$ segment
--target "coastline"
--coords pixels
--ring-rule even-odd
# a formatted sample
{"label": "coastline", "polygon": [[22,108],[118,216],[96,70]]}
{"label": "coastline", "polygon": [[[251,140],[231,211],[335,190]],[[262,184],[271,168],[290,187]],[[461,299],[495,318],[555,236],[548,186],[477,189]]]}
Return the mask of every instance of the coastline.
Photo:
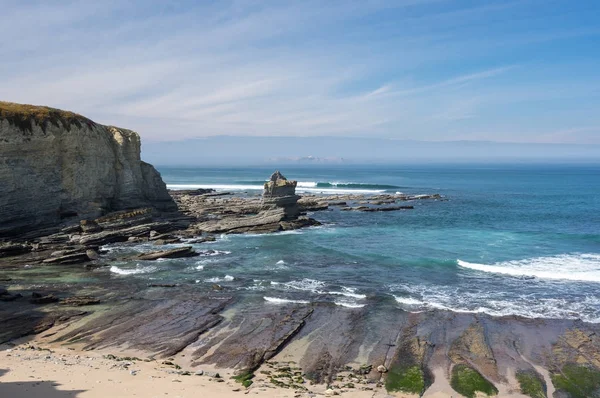
{"label": "coastline", "polygon": [[[173,396],[180,397],[210,396],[232,398],[247,394],[273,398],[333,396],[352,398],[379,398],[392,397],[403,398],[424,397],[437,398],[462,396],[453,390],[445,376],[445,371],[441,368],[434,369],[435,381],[422,395],[387,391],[383,380],[361,380],[360,376],[347,376],[353,372],[340,372],[336,382],[318,385],[304,380],[296,389],[275,385],[269,381],[268,369],[278,369],[277,361],[266,363],[257,373],[252,385],[245,387],[234,379],[234,371],[230,369],[219,369],[209,366],[193,367],[183,353],[164,360],[146,357],[142,351],[104,349],[89,351],[48,342],[47,338],[38,335],[31,339],[22,338],[0,346],[0,394],[9,397],[89,398],[98,397],[130,397],[134,396],[151,397]],[[527,396],[505,387],[498,394],[498,398],[519,398]],[[65,330],[59,326],[47,331],[44,335],[53,335]],[[294,369],[296,362],[291,361],[278,365]]]}
{"label": "coastline", "polygon": [[[278,211],[278,204],[264,212],[260,199],[200,191],[171,193],[184,213],[170,218],[143,210],[117,213],[62,229],[39,239],[36,247],[27,242],[3,247],[12,252],[0,261],[5,292],[0,292],[0,318],[7,327],[0,332],[0,342],[17,342],[20,348],[1,351],[0,369],[10,370],[0,380],[18,391],[32,376],[58,383],[72,389],[89,389],[76,396],[105,396],[105,386],[118,381],[121,396],[148,395],[148,383],[140,383],[140,374],[152,376],[152,391],[187,396],[201,391],[209,396],[233,396],[245,393],[270,397],[330,395],[353,397],[476,397],[482,389],[501,397],[521,397],[523,374],[541,391],[554,389],[553,381],[563,376],[576,379],[582,371],[596,377],[600,359],[600,325],[573,319],[549,319],[512,316],[498,317],[475,312],[456,312],[440,309],[410,312],[399,307],[394,297],[362,295],[350,292],[361,305],[343,306],[333,301],[313,302],[301,300],[268,301],[261,293],[242,295],[224,281],[214,280],[208,290],[198,289],[196,283],[151,283],[111,277],[109,273],[93,273],[126,258],[145,261],[219,254],[218,250],[201,250],[229,233],[289,231],[311,225],[306,217],[296,225]],[[397,195],[341,195],[333,196],[311,196],[296,200],[301,212],[313,213],[331,208],[358,217],[375,211],[413,211],[397,203],[444,200],[438,195],[401,196]],[[37,272],[52,283],[39,286],[19,272]],[[57,358],[26,346],[31,344],[66,356]],[[476,379],[479,387],[469,384],[456,387],[463,379]],[[285,202],[286,210],[301,218],[296,208]],[[142,254],[127,251],[136,244],[143,248]],[[125,252],[104,250],[107,243]],[[95,276],[82,286],[72,282]],[[88,378],[101,382],[90,388]],[[89,377],[75,378],[72,371]],[[92,368],[83,359],[99,364]],[[15,363],[13,353],[23,355]],[[46,374],[46,361],[53,361]],[[218,372],[222,378],[207,376]]]}

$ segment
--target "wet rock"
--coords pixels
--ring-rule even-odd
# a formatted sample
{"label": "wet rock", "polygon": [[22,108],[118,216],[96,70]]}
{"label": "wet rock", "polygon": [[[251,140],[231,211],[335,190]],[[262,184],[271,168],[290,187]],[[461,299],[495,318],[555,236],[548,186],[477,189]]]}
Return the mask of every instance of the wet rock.
{"label": "wet rock", "polygon": [[53,257],[43,260],[43,263],[48,264],[76,264],[86,262],[91,260],[85,252],[83,253],[79,253],[69,254],[61,256]]}
{"label": "wet rock", "polygon": [[86,235],[77,240],[79,244],[88,246],[93,245],[104,245],[119,242],[125,242],[131,237],[148,237],[150,231],[154,230],[162,232],[166,232],[174,230],[176,228],[170,223],[165,221],[163,222],[155,222],[136,226],[114,231],[104,231],[97,233]]}
{"label": "wet rock", "polygon": [[71,306],[83,306],[99,304],[101,300],[95,297],[87,296],[73,296],[75,297],[70,297],[60,300],[60,304],[62,305]]}
{"label": "wet rock", "polygon": [[7,302],[15,301],[16,300],[24,296],[21,295],[23,294],[18,293],[12,294],[8,292],[3,293],[5,294],[0,294],[0,301]]}
{"label": "wet rock", "polygon": [[198,244],[208,242],[212,242],[216,241],[216,238],[213,236],[207,236],[205,237],[189,240],[185,243],[194,244]]}
{"label": "wet rock", "polygon": [[93,261],[98,260],[100,257],[99,253],[95,250],[91,249],[89,249],[85,252],[88,258]]}
{"label": "wet rock", "polygon": [[80,225],[78,224],[74,224],[65,227],[60,230],[60,232],[66,234],[70,234],[81,233],[82,231],[82,229]]}
{"label": "wet rock", "polygon": [[[215,189],[203,189],[199,188],[201,189],[187,190],[169,190],[169,192],[172,196],[181,195],[197,196],[210,194],[215,193]],[[229,194],[231,193],[226,193]]]}
{"label": "wet rock", "polygon": [[366,212],[383,212],[394,211],[405,210],[414,209],[414,206],[388,206],[384,207],[360,207],[355,210]]}
{"label": "wet rock", "polygon": [[161,251],[157,251],[139,255],[136,259],[143,260],[156,260],[162,258],[173,258],[192,257],[197,256],[201,253],[194,251],[192,246],[184,246],[186,247],[177,248],[169,250]]}
{"label": "wet rock", "polygon": [[98,223],[92,220],[81,220],[80,223],[80,228],[82,232],[87,233],[93,233],[102,231],[102,229],[98,224]]}
{"label": "wet rock", "polygon": [[16,256],[22,254],[31,252],[32,248],[30,245],[24,244],[10,243],[5,244],[0,244],[0,257]]}
{"label": "wet rock", "polygon": [[156,284],[152,283],[147,285],[149,286],[147,287],[154,287],[171,288],[181,286],[178,284]]}
{"label": "wet rock", "polygon": [[33,292],[31,298],[29,301],[30,303],[35,304],[46,304],[55,303],[59,301],[59,298],[58,298],[51,294],[47,295],[43,295]]}

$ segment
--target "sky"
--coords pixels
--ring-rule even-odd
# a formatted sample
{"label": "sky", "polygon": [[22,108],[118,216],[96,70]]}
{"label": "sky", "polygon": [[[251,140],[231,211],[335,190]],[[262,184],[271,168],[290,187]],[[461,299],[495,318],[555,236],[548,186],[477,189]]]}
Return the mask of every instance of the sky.
{"label": "sky", "polygon": [[186,1],[123,0],[61,1],[0,0],[0,100],[45,105],[78,112],[100,123],[133,129],[149,142],[181,140],[214,136],[371,137],[382,139],[439,141],[478,140],[502,142],[600,144],[600,0],[527,0],[505,1],[422,0]]}

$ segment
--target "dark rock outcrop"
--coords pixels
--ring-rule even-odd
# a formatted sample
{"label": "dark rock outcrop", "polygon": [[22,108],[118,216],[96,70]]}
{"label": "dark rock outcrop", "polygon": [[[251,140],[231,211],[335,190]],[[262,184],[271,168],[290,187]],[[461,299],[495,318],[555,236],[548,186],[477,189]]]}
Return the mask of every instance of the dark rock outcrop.
{"label": "dark rock outcrop", "polygon": [[63,220],[71,218],[94,218],[111,211],[145,206],[149,206],[166,211],[173,211],[177,209],[158,172],[152,166],[140,160],[140,136],[133,131],[97,124],[79,115],[46,107],[0,102],[0,225],[0,237],[58,224]]}
{"label": "dark rock outcrop", "polygon": [[198,256],[199,254],[190,246],[184,246],[186,247],[177,248],[169,250],[162,251],[158,251],[146,253],[138,256],[137,259],[142,260],[156,260],[162,258],[177,258]]}
{"label": "dark rock outcrop", "polygon": [[271,176],[269,181],[265,183],[262,200],[234,198],[230,199],[211,199],[185,195],[176,197],[178,201],[182,203],[181,207],[200,218],[205,215],[220,214],[218,218],[213,217],[196,225],[198,231],[209,233],[266,233],[291,230],[314,225],[321,225],[318,221],[301,215],[301,208],[298,202],[300,198],[295,192],[297,182],[286,179],[278,170]]}

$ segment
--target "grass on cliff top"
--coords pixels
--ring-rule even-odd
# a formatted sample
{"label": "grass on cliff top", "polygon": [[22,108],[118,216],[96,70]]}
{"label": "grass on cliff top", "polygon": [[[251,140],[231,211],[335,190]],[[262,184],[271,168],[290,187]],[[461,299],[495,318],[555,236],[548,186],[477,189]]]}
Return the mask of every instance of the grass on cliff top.
{"label": "grass on cliff top", "polygon": [[523,394],[533,398],[546,398],[546,388],[545,384],[539,375],[534,371],[519,371],[516,373],[516,377],[519,383],[521,390]]}
{"label": "grass on cliff top", "polygon": [[41,127],[45,132],[49,123],[59,128],[59,123],[69,131],[71,125],[75,125],[80,128],[83,125],[93,126],[95,123],[81,115],[68,111],[42,106],[22,104],[0,101],[0,119],[8,120],[8,122],[24,131],[32,132],[32,121]]}
{"label": "grass on cliff top", "polygon": [[600,397],[600,371],[587,366],[571,364],[567,364],[562,368],[561,373],[551,375],[552,381],[557,391],[566,392],[573,398],[581,398]]}
{"label": "grass on cliff top", "polygon": [[477,371],[465,365],[457,365],[452,369],[451,386],[454,390],[468,398],[473,398],[476,396],[476,392],[482,392],[489,396],[493,396],[498,394],[498,391],[495,386],[486,379]]}

